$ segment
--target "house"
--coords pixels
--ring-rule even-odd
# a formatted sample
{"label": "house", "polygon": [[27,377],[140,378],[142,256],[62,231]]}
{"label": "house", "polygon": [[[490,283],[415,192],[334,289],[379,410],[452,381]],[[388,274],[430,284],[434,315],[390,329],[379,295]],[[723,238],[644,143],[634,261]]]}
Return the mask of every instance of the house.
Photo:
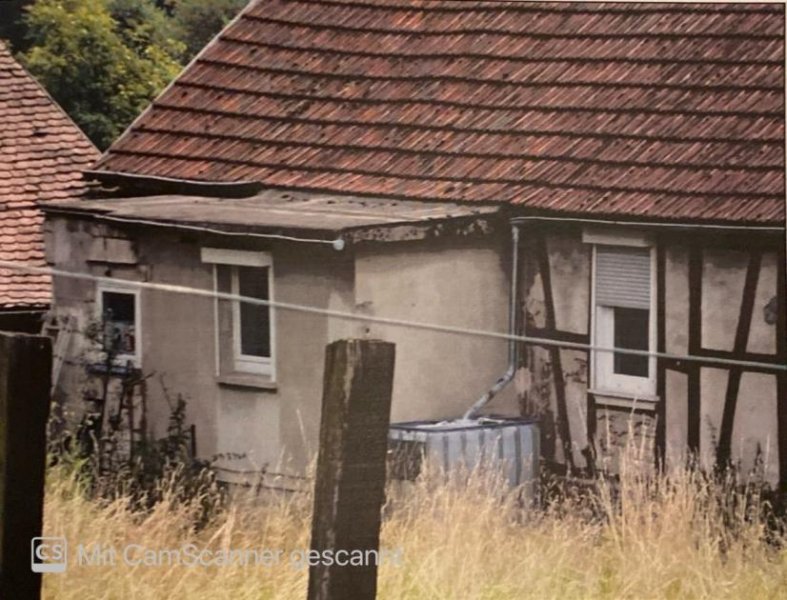
{"label": "house", "polygon": [[[168,396],[185,396],[200,455],[240,455],[245,462],[221,463],[226,472],[276,464],[281,457],[302,465],[317,446],[324,346],[335,338],[369,336],[397,344],[393,420],[457,418],[475,403],[480,411],[537,417],[542,425],[542,456],[555,465],[591,471],[608,463],[632,430],[652,442],[656,460],[681,460],[691,449],[709,464],[733,462],[746,472],[757,467],[770,482],[787,482],[787,335],[785,321],[784,6],[771,4],[610,4],[300,0],[257,0],[224,29],[85,174],[113,195],[47,206],[48,249],[53,266],[103,278],[97,282],[56,277],[56,306],[84,320],[110,309],[115,328],[126,341],[121,358],[152,374],[145,387],[149,426],[164,431]],[[530,340],[510,345],[506,340],[250,305],[135,286],[133,282],[185,286],[337,311],[482,331],[514,331]]]}
{"label": "house", "polygon": [[[37,206],[39,202],[78,197],[86,188],[81,172],[98,158],[99,152],[50,96],[12,56],[8,48],[0,41],[0,163],[0,261],[32,263],[37,266],[44,266],[43,216]],[[47,277],[0,268],[0,330],[39,332],[42,327],[42,318],[51,303],[51,280]]]}

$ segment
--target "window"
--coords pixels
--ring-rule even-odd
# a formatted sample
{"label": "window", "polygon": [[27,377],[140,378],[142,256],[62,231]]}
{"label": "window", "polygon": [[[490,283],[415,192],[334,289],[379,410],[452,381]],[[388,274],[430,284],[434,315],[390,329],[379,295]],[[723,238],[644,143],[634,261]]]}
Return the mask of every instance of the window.
{"label": "window", "polygon": [[[233,330],[235,367],[238,371],[261,372],[270,375],[271,353],[270,322],[270,307],[233,301]],[[269,300],[269,267],[245,267],[233,266],[231,267],[217,267],[230,269],[232,294],[263,300]]]}
{"label": "window", "polygon": [[[642,350],[648,351],[649,347],[649,310],[632,308],[613,307],[614,339],[614,348],[620,348]],[[639,377],[649,377],[648,357],[643,356],[629,355],[616,352],[613,356],[613,373]]]}
{"label": "window", "polygon": [[103,336],[101,343],[103,352],[110,352],[113,356],[113,362],[120,364],[125,364],[130,361],[138,366],[140,361],[139,310],[139,296],[138,291],[124,288],[119,284],[115,286],[101,285],[98,290],[98,318],[101,324]]}
{"label": "window", "polygon": [[[270,381],[274,381],[274,331],[273,312],[270,307],[235,300],[217,299],[216,306],[217,373],[220,377],[236,374],[247,374],[263,376]],[[219,292],[266,301],[272,300],[272,262],[270,253],[208,248],[202,248],[202,261],[214,264],[215,289]]]}
{"label": "window", "polygon": [[[593,332],[594,344],[601,347],[650,351],[654,349],[655,327],[654,311],[653,248],[605,245],[599,244],[594,246]],[[598,390],[647,399],[655,396],[655,360],[651,357],[609,352],[595,352],[593,359],[593,386]]]}

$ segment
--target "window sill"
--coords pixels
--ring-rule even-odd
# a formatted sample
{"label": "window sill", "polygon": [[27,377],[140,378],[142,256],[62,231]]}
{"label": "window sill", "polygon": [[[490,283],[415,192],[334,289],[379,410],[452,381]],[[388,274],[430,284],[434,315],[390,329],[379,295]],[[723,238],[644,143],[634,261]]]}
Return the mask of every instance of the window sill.
{"label": "window sill", "polygon": [[619,392],[594,389],[589,389],[588,393],[594,396],[596,403],[600,405],[625,408],[629,409],[638,408],[645,410],[655,410],[655,404],[659,402],[659,397],[647,395],[645,396],[636,396]]}
{"label": "window sill", "polygon": [[267,376],[248,373],[233,372],[221,375],[217,377],[218,384],[223,386],[248,388],[273,392],[277,391],[278,387],[277,383]]}

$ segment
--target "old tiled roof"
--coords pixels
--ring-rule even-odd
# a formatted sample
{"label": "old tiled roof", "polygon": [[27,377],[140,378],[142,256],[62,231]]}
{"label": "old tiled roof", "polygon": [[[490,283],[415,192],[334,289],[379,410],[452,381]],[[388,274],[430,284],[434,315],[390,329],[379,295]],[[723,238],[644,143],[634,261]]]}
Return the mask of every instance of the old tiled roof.
{"label": "old tiled roof", "polygon": [[[93,145],[36,81],[15,61],[6,47],[0,42],[0,260],[44,265],[44,248],[42,230],[42,215],[35,205],[40,202],[77,196],[85,190],[80,172],[95,161],[99,154]],[[0,268],[0,310],[44,307],[49,304],[51,295],[49,278]]]}
{"label": "old tiled roof", "polygon": [[770,224],[784,222],[784,6],[773,4],[589,4],[396,0],[256,0],[198,57],[100,161],[97,170],[203,181],[259,181],[271,186],[352,194],[425,199],[510,202],[539,211],[679,220]]}

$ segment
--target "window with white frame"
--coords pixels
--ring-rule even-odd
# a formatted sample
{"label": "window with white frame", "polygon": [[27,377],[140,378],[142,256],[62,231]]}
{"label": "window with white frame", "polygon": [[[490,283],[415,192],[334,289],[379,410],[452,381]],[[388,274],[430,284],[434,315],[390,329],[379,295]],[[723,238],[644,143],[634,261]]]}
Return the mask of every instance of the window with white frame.
{"label": "window with white frame", "polygon": [[[593,251],[593,341],[596,347],[648,351],[655,350],[654,248],[596,244]],[[597,390],[644,399],[655,398],[655,361],[653,357],[615,352],[597,352],[593,355],[593,387]]]}
{"label": "window with white frame", "polygon": [[[271,328],[269,307],[233,301],[233,323],[234,355],[236,370],[270,373],[271,361]],[[270,267],[231,266],[226,268],[230,271],[232,294],[266,301],[270,299]]]}
{"label": "window with white frame", "polygon": [[[217,375],[245,374],[260,375],[270,380],[274,380],[274,332],[273,311],[269,306],[236,300],[216,299]],[[266,252],[209,248],[202,248],[202,262],[213,263],[215,288],[219,292],[263,301],[272,301],[273,267],[270,253]]]}
{"label": "window with white frame", "polygon": [[97,312],[102,334],[101,345],[102,351],[111,357],[113,362],[117,364],[125,364],[129,362],[139,367],[141,355],[140,348],[140,334],[139,291],[119,284],[101,284],[97,291]]}

